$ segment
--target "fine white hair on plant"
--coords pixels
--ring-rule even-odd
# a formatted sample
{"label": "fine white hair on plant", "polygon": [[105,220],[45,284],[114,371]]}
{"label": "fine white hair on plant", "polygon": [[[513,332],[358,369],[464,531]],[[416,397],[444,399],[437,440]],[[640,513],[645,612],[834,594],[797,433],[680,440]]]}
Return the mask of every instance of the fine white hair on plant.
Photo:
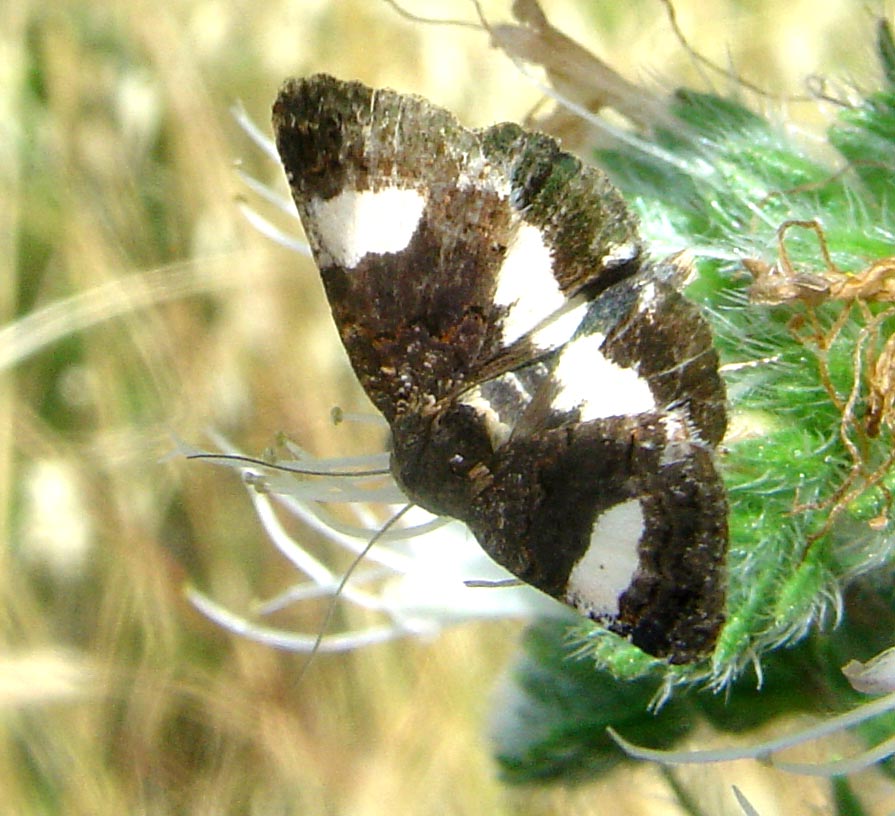
{"label": "fine white hair on plant", "polygon": [[[279,228],[244,201],[237,201],[242,214],[253,228],[261,234],[279,245],[310,258],[311,252],[306,241]],[[241,170],[237,169],[238,176],[250,191],[288,217],[292,222],[297,222],[298,218],[292,201],[289,196],[270,187]],[[262,132],[249,116],[241,104],[237,104],[230,109],[237,123],[267,158],[278,164],[279,162],[276,146],[271,138]]]}
{"label": "fine white hair on plant", "polygon": [[[256,602],[246,613],[235,613],[191,585],[186,594],[196,608],[224,629],[275,648],[304,653],[347,651],[406,636],[431,637],[447,626],[474,619],[530,617],[539,612],[561,613],[563,607],[529,587],[506,581],[509,574],[490,561],[462,524],[413,508],[385,532],[383,520],[407,503],[388,473],[386,454],[322,460],[289,443],[290,458],[269,462],[242,456],[221,439],[215,441],[222,452],[205,452],[178,442],[179,454],[238,470],[256,513],[271,544],[291,563],[301,578],[275,597]],[[262,618],[289,606],[333,598],[337,593],[341,604],[378,615],[382,622],[338,632],[293,632],[267,626]],[[312,552],[306,543],[288,532],[280,513],[300,521],[352,557],[364,556],[348,580]]]}
{"label": "fine white hair on plant", "polygon": [[841,733],[881,715],[895,711],[895,692],[875,700],[859,706],[850,711],[812,726],[778,738],[749,746],[727,749],[688,751],[671,751],[646,748],[628,741],[612,728],[607,729],[610,736],[630,757],[656,762],[663,765],[709,764],[744,759],[768,760],[775,768],[795,774],[828,777],[848,775],[867,768],[895,754],[895,736],[857,755],[846,759],[814,764],[786,762],[777,758],[776,754],[789,748]]}

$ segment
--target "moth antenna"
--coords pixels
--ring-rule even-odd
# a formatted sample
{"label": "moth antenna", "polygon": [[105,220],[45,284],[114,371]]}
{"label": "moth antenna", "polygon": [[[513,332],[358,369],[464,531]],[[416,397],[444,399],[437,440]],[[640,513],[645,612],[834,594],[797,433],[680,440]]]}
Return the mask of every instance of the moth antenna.
{"label": "moth antenna", "polygon": [[201,460],[234,462],[257,466],[276,471],[312,476],[345,477],[365,477],[390,475],[390,470],[386,468],[363,470],[348,470],[344,471],[332,470],[316,470],[309,468],[303,468],[274,463],[258,458],[235,454],[197,453],[187,454],[185,458],[189,460]]}
{"label": "moth antenna", "polygon": [[364,547],[355,557],[343,575],[327,605],[324,617],[309,653],[296,678],[294,686],[298,685],[308,670],[319,649],[335,610],[336,604],[343,590],[356,569],[375,544],[403,517],[416,505],[410,502],[398,511],[375,533]]}

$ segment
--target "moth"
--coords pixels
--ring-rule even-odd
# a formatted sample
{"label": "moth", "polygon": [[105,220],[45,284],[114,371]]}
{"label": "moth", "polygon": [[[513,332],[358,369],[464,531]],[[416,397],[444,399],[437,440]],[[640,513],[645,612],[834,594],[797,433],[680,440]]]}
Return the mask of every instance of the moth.
{"label": "moth", "polygon": [[285,82],[272,109],[277,147],[345,349],[362,386],[391,429],[391,471],[411,501],[430,511],[462,520],[490,557],[521,579],[627,639],[649,654],[678,664],[696,661],[711,651],[724,620],[728,504],[714,458],[726,428],[726,397],[710,328],[698,309],[678,291],[679,265],[647,258],[633,214],[605,175],[561,149],[553,139],[507,123],[475,131],[462,126],[452,114],[418,97],[318,75]]}

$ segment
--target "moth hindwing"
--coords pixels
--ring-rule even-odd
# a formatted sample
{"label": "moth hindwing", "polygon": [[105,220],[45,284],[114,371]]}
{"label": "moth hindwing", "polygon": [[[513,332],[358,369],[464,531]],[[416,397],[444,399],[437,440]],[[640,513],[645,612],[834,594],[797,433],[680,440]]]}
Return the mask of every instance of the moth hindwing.
{"label": "moth hindwing", "polygon": [[392,471],[410,498],[424,508],[463,520],[490,556],[522,579],[620,634],[645,651],[674,663],[691,663],[710,652],[724,619],[727,504],[713,454],[726,429],[725,394],[710,331],[699,310],[676,291],[673,264],[645,259],[635,219],[604,174],[562,151],[554,140],[507,123],[473,131],[423,99],[319,75],[285,83],[272,111],[277,146],[345,348],[363,386],[392,429]]}

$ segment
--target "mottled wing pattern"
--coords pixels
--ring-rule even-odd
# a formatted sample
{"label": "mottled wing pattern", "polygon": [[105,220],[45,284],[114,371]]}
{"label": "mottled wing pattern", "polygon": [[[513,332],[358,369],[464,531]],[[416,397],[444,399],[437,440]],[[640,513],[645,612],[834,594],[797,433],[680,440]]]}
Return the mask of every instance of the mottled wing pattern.
{"label": "mottled wing pattern", "polygon": [[[647,653],[687,663],[710,651],[724,618],[726,550],[728,538],[725,490],[714,465],[714,447],[726,430],[724,394],[709,330],[697,309],[650,268],[614,286],[592,303],[576,335],[548,361],[479,386],[486,399],[476,407],[492,428],[498,427],[487,485],[474,497],[467,523],[490,555],[516,575],[632,640]],[[507,391],[512,377],[516,400],[486,398]]]}
{"label": "mottled wing pattern", "polygon": [[505,368],[531,354],[531,334],[547,349],[568,339],[582,313],[567,315],[558,340],[550,319],[586,286],[598,292],[635,270],[640,248],[635,225],[620,196],[602,174],[588,170],[549,139],[506,123],[480,132],[463,128],[452,115],[418,98],[320,76],[286,82],[274,106],[273,120],[278,147],[346,349],[362,384],[386,418],[455,392],[485,367]]}
{"label": "mottled wing pattern", "polygon": [[422,99],[319,76],[286,82],[273,108],[277,145],[342,338],[361,384],[392,427],[392,471],[411,499],[430,510],[464,520],[490,555],[519,577],[579,610],[652,654],[683,664],[709,652],[723,622],[727,511],[725,493],[714,464],[714,449],[726,431],[725,396],[708,325],[670,283],[670,269],[644,261],[634,219],[606,176],[561,150],[552,139],[505,124],[479,131],[465,129],[447,112]]}

